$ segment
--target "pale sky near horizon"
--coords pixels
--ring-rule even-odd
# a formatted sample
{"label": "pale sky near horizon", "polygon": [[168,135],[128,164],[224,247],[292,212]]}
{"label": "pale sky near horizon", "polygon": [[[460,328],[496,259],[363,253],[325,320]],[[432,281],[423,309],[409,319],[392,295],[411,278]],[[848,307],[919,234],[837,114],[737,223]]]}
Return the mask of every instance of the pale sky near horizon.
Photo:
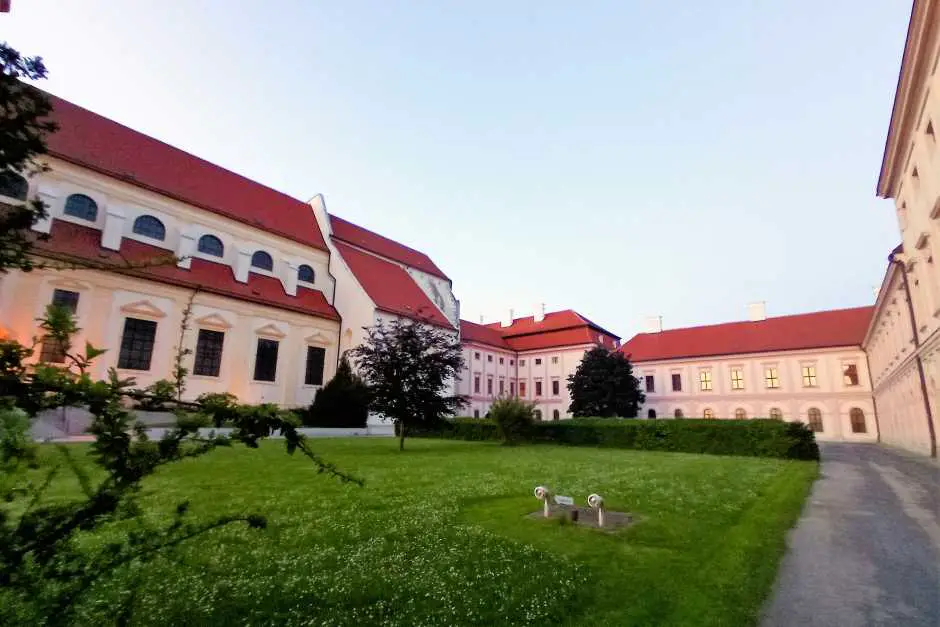
{"label": "pale sky near horizon", "polygon": [[511,307],[521,316],[543,301],[548,310],[572,308],[625,338],[643,330],[645,317],[662,314],[666,328],[746,319],[748,302],[765,300],[770,316],[869,304],[899,235],[891,202],[874,196],[910,10],[910,0],[716,0],[674,3],[628,0],[604,2],[273,1],[14,0],[11,14],[0,15],[0,37],[24,53],[43,55],[51,75],[44,89],[304,201],[321,192],[331,212],[427,253],[452,280],[466,320],[495,320]]}

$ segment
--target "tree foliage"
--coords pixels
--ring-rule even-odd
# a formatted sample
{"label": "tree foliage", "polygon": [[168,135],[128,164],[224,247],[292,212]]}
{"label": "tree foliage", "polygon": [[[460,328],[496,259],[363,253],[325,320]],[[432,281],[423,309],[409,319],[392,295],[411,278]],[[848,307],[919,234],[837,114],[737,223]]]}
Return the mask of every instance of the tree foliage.
{"label": "tree foliage", "polygon": [[516,397],[498,398],[491,406],[489,412],[489,419],[496,424],[498,434],[503,443],[507,445],[514,445],[525,438],[528,431],[535,421],[534,413],[536,404]]}
{"label": "tree foliage", "polygon": [[433,423],[453,414],[466,403],[465,397],[448,393],[463,366],[462,347],[455,333],[417,320],[394,319],[391,323],[381,323],[368,329],[365,343],[351,352],[370,389],[372,410],[393,421],[399,433],[399,447],[403,449],[407,429],[412,425]]}
{"label": "tree foliage", "polygon": [[572,400],[569,410],[575,417],[636,417],[640,406],[645,400],[645,394],[640,390],[638,378],[634,377],[632,365],[623,353],[598,346],[586,352],[576,372],[568,378],[568,389]]}
{"label": "tree foliage", "polygon": [[313,427],[333,427],[362,428],[366,426],[369,412],[370,390],[361,377],[354,372],[347,357],[344,355],[333,378],[318,392],[311,406],[302,416],[303,425]]}

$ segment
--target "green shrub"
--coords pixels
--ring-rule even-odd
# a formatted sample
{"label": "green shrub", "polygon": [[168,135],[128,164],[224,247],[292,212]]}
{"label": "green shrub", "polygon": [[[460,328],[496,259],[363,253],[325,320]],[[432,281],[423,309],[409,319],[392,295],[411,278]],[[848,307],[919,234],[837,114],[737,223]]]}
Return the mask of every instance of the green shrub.
{"label": "green shrub", "polygon": [[[654,421],[585,418],[560,421],[537,422],[525,431],[525,442],[631,449],[811,460],[819,460],[819,451],[813,432],[803,424],[766,419],[748,420],[658,420]],[[433,437],[480,441],[501,439],[495,421],[466,418],[456,418],[436,428],[429,428],[413,435],[417,437]]]}
{"label": "green shrub", "polygon": [[340,363],[335,376],[317,393],[313,403],[308,410],[299,414],[304,426],[315,427],[363,428],[367,425],[370,396],[368,385],[354,372],[345,356]]}
{"label": "green shrub", "polygon": [[501,398],[492,404],[488,414],[491,421],[495,423],[498,436],[506,445],[513,445],[527,437],[535,420],[534,416],[535,404],[515,397]]}

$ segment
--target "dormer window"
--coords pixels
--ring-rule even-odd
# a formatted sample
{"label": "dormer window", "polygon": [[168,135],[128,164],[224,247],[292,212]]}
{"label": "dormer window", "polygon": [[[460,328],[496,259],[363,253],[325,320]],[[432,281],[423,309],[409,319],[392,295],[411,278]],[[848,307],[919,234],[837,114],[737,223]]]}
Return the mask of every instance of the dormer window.
{"label": "dormer window", "polygon": [[165,240],[166,230],[164,225],[160,220],[153,216],[147,215],[142,215],[135,220],[132,229],[133,233],[161,241]]}
{"label": "dormer window", "polygon": [[273,271],[273,260],[270,254],[264,251],[256,251],[253,255],[251,261],[251,267],[268,271]]}
{"label": "dormer window", "polygon": [[72,194],[67,198],[64,209],[64,214],[87,221],[93,222],[97,220],[98,207],[96,202],[88,196],[81,194]]}
{"label": "dormer window", "polygon": [[315,275],[314,271],[310,265],[303,264],[298,267],[298,281],[305,283],[311,283],[311,284],[315,282]]}
{"label": "dormer window", "polygon": [[213,235],[207,234],[199,238],[197,251],[206,255],[222,258],[224,254],[224,246],[221,240],[217,237]]}
{"label": "dormer window", "polygon": [[0,196],[21,201],[25,201],[28,193],[28,183],[26,179],[17,173],[10,171],[4,171],[0,173]]}

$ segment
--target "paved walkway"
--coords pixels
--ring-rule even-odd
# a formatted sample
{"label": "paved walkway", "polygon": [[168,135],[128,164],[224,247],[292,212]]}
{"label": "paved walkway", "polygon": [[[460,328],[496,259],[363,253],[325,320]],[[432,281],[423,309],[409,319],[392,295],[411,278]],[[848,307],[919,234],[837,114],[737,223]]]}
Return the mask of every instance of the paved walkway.
{"label": "paved walkway", "polygon": [[906,626],[940,626],[940,467],[936,463],[907,456],[875,445],[827,444],[822,445],[822,475],[815,485],[801,519],[788,538],[789,549],[781,567],[774,593],[765,610],[762,627],[819,626],[847,627],[877,625]]}

